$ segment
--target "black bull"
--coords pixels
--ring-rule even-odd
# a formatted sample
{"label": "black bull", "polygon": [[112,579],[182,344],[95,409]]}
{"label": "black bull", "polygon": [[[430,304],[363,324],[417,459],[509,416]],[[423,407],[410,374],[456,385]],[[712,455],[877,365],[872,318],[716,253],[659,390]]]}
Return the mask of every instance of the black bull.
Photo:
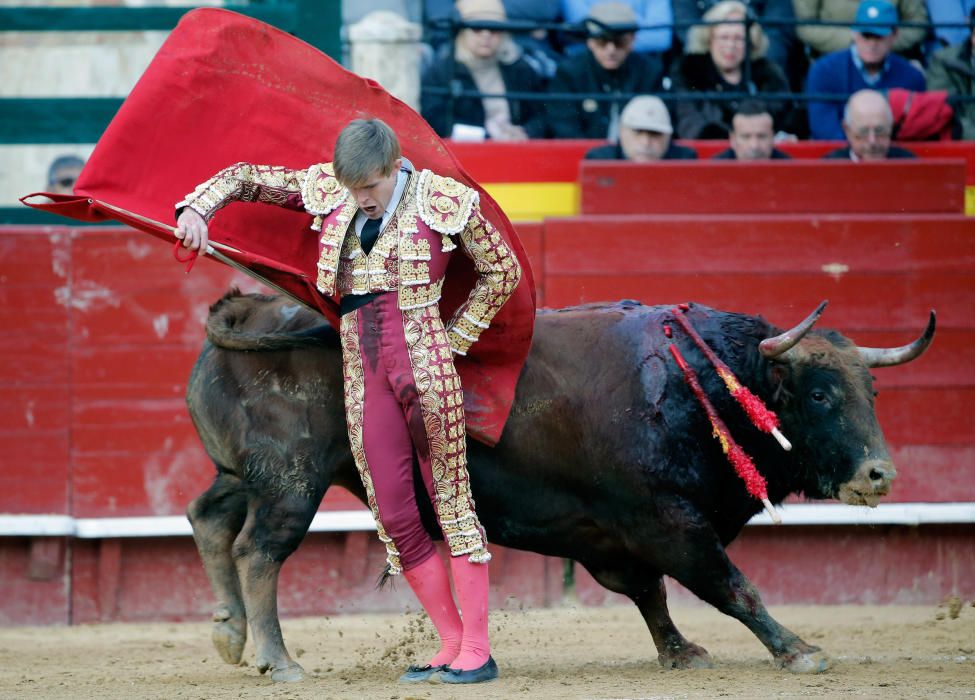
{"label": "black bull", "polygon": [[[689,338],[674,323],[672,341],[663,332],[671,309],[625,302],[538,313],[532,351],[520,378],[513,410],[496,448],[469,441],[470,473],[478,511],[491,543],[579,561],[604,587],[630,597],[646,621],[663,667],[683,668],[710,664],[706,650],[684,638],[670,618],[662,576],[669,575],[708,603],[745,624],[766,646],[779,666],[802,673],[827,669],[828,657],[771,618],[754,587],[726,556],[725,548],[762,505],[750,496],[724,456],[702,408],[693,397],[666,347],[674,341],[692,366],[733,435],[767,479],[770,499],[778,503],[791,493],[873,506],[888,491],[895,472],[875,412],[870,367],[898,364],[919,357],[934,336],[934,313],[924,334],[910,345],[892,349],[860,348],[837,332],[811,329],[823,306],[796,328],[783,332],[759,318],[691,305],[687,315],[702,336],[740,380],[775,410],[794,449],[787,453],[768,435],[754,428]],[[337,484],[364,498],[347,440],[343,408],[340,348],[336,334],[317,316],[282,299],[230,294],[211,309],[205,346],[189,380],[188,405],[197,429],[219,472],[212,486],[188,507],[193,533],[218,603],[212,639],[226,662],[239,663],[250,623],[259,669],[277,680],[298,680],[304,673],[285,648],[276,611],[279,568],[300,544],[328,487]]]}

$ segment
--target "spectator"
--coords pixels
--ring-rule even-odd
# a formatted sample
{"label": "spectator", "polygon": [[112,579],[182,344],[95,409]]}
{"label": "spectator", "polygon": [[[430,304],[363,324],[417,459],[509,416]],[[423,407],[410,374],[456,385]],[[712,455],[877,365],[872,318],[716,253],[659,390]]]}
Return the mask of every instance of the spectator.
{"label": "spectator", "polygon": [[853,94],[845,105],[843,119],[843,127],[849,146],[828,153],[824,158],[828,159],[851,160],[855,162],[891,159],[912,158],[917,157],[908,150],[890,145],[893,128],[893,116],[889,105],[883,94],[874,90],[864,89]]}
{"label": "spectator", "polygon": [[[629,6],[618,2],[610,2],[593,6],[587,22],[587,51],[564,59],[558,68],[549,88],[551,93],[579,93],[583,95],[578,100],[568,101],[553,98],[548,104],[548,118],[550,130],[557,138],[586,138],[616,141],[618,137],[620,104],[625,103],[631,94],[660,92],[662,88],[663,69],[661,58],[633,52],[634,35],[637,22],[635,14]],[[600,101],[591,96],[595,92],[615,98],[607,101]]]}
{"label": "spectator", "polygon": [[[673,12],[671,0],[626,0],[624,4],[630,8],[633,15],[635,25],[654,28],[640,29],[635,34],[633,50],[639,53],[663,54],[671,48],[673,37]],[[578,24],[593,18],[592,11],[598,4],[603,4],[603,0],[562,0],[562,11],[566,22]]]}
{"label": "spectator", "polygon": [[[856,0],[793,0],[796,18],[800,23],[804,20],[817,20],[827,22],[840,22],[848,25],[861,22],[859,11],[861,3]],[[847,26],[799,25],[796,30],[800,40],[807,46],[814,58],[847,48],[851,41],[851,29]],[[905,27],[896,33],[892,46],[893,51],[914,58],[921,58],[921,45],[927,32],[924,27]],[[924,0],[893,0],[896,17],[904,22],[919,23],[929,22]]]}
{"label": "spectator", "polygon": [[933,27],[935,46],[927,48],[930,54],[945,46],[956,46],[968,40],[970,33],[968,24],[972,13],[975,9],[975,0],[927,0],[927,8]]}
{"label": "spectator", "polygon": [[[975,93],[975,63],[973,49],[975,45],[975,8],[970,15],[970,27],[968,40],[959,45],[946,47],[932,57],[927,70],[927,86],[929,90],[946,90],[949,96],[963,96],[971,98]],[[954,104],[955,113],[961,128],[961,138],[967,140],[975,139],[975,102]]]}
{"label": "spectator", "polygon": [[[551,79],[562,56],[556,37],[556,33],[544,28],[539,28],[529,32],[512,32],[513,40],[523,48],[525,60],[546,80]],[[534,24],[557,23],[562,21],[562,11],[559,3],[548,0],[504,0],[504,4],[509,20],[515,22],[529,22]]]}
{"label": "spectator", "polygon": [[[454,83],[462,89],[497,95],[512,92],[539,93],[542,89],[541,79],[521,57],[521,50],[504,31],[492,27],[492,23],[508,21],[501,0],[458,0],[457,9],[462,20],[479,24],[478,28],[466,28],[457,33],[452,52],[449,44],[442,47],[435,61],[425,71],[422,79],[423,87],[448,89]],[[440,136],[453,136],[457,127],[462,124],[480,130],[480,135],[499,141],[516,141],[544,137],[546,128],[542,102],[501,97],[457,97],[449,107],[447,93],[431,93],[424,88],[421,100],[421,113]]]}
{"label": "spectator", "polygon": [[729,138],[730,148],[717,154],[712,158],[719,160],[753,161],[775,159],[790,159],[789,155],[774,147],[775,139],[772,116],[764,103],[754,100],[745,100],[732,118],[732,128]]}
{"label": "spectator", "polygon": [[68,154],[57,157],[51,164],[48,171],[47,192],[55,194],[73,194],[73,188],[85,164],[84,160],[77,156]]}
{"label": "spectator", "polygon": [[454,0],[423,0],[423,39],[433,51],[429,55],[430,61],[445,43],[449,43],[451,36],[449,30],[443,25],[455,15]]}
{"label": "spectator", "polygon": [[[772,26],[765,24],[763,28],[769,42],[765,57],[782,68],[789,78],[789,66],[796,60],[797,50],[800,45],[793,24],[795,18],[792,0],[742,0],[756,19],[763,20],[778,20],[787,24]],[[712,7],[719,0],[673,0],[675,24],[682,25],[674,31],[681,45],[686,45],[690,26],[702,19],[704,13]]]}
{"label": "spectator", "polygon": [[[923,74],[902,57],[892,53],[891,49],[897,36],[897,12],[893,5],[885,0],[862,0],[853,29],[853,45],[822,57],[811,66],[807,82],[807,93],[812,96],[831,95],[843,99],[864,88],[882,90],[893,87],[901,87],[915,91],[925,91],[925,80]],[[844,107],[838,102],[817,100],[809,101],[808,110],[811,136],[815,139],[843,139],[844,131],[841,122]]]}
{"label": "spectator", "polygon": [[692,149],[672,143],[673,130],[670,116],[666,106],[659,97],[646,95],[633,98],[623,110],[620,119],[620,134],[618,143],[601,146],[592,149],[585,154],[586,160],[627,160],[635,162],[651,162],[659,160],[688,160],[697,158],[697,153]]}
{"label": "spectator", "polygon": [[[722,0],[703,15],[704,21],[725,23],[694,26],[689,33],[686,52],[672,71],[673,88],[674,92],[733,92],[754,94],[762,92],[781,93],[789,91],[788,83],[781,69],[763,56],[769,42],[760,26],[754,23],[749,31],[751,81],[746,81],[745,67],[746,35],[745,25],[740,21],[746,18],[747,7],[737,0]],[[738,99],[706,99],[678,100],[676,108],[678,135],[685,139],[723,139],[729,136],[732,118],[739,105]],[[769,106],[778,130],[792,130],[789,105],[776,103]]]}

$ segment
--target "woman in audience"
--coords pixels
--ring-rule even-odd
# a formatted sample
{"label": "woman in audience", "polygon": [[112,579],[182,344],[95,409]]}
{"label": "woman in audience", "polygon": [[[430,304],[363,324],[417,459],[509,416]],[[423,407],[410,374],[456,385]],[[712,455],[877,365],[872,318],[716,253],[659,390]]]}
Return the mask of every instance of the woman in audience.
{"label": "woman in audience", "polygon": [[[747,38],[750,50],[750,79],[746,79],[746,29],[742,21],[746,16],[746,6],[737,0],[726,0],[715,5],[702,16],[703,21],[720,23],[694,26],[689,32],[684,54],[671,72],[672,90],[677,93],[710,92],[727,92],[748,93],[745,97],[737,99],[674,99],[678,134],[682,139],[727,139],[731,128],[731,120],[741,100],[750,95],[790,92],[788,82],[781,68],[763,56],[769,42],[759,24],[752,24]],[[791,102],[767,100],[777,130],[795,133]]]}
{"label": "woman in audience", "polygon": [[[543,88],[540,77],[521,56],[520,49],[500,27],[493,24],[507,22],[505,10],[500,0],[458,0],[456,7],[460,18],[477,26],[461,30],[453,43],[444,46],[422,77],[423,87],[447,88],[458,82],[461,89],[492,95],[503,95],[509,92],[540,93]],[[545,133],[545,115],[541,102],[500,97],[456,97],[451,108],[448,104],[449,96],[445,93],[433,94],[424,89],[421,99],[421,114],[441,136],[472,139],[488,138],[499,141],[516,141],[543,137]]]}

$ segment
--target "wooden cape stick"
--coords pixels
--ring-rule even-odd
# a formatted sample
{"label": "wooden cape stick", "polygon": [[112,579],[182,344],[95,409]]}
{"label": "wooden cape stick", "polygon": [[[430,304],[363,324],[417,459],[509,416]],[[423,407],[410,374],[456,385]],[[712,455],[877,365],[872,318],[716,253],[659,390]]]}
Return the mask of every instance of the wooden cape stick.
{"label": "wooden cape stick", "polygon": [[[251,269],[234,260],[220,251],[220,249],[239,253],[240,251],[228,245],[210,241],[204,253],[254,279],[271,288],[295,302],[316,313],[320,314],[321,312],[303,300]],[[168,224],[163,223],[100,200],[91,200],[98,205],[122,215],[165,230],[175,235],[177,228]]]}

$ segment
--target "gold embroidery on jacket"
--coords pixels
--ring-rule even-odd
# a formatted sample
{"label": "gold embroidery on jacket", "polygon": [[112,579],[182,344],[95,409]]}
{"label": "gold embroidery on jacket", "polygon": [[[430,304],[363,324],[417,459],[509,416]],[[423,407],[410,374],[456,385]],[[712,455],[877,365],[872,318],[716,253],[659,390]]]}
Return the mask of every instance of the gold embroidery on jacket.
{"label": "gold embroidery on jacket", "polygon": [[355,202],[349,196],[343,204],[340,210],[330,216],[320,239],[321,250],[317,265],[318,273],[317,289],[327,296],[333,296],[336,291],[336,279],[339,266],[339,257],[351,220],[356,208]]}
{"label": "gold embroidery on jacket", "polygon": [[435,304],[440,300],[443,283],[443,278],[426,285],[408,286],[401,286],[399,293],[399,309],[406,310],[420,308],[430,306]]}
{"label": "gold embroidery on jacket", "polygon": [[457,310],[447,326],[451,347],[457,354],[465,354],[514,291],[521,277],[521,269],[516,257],[492,224],[476,207],[469,222],[459,236],[462,250],[473,261],[477,275],[475,286],[468,298]]}
{"label": "gold embroidery on jacket", "polygon": [[338,181],[335,177],[333,164],[330,162],[313,165],[307,169],[307,174],[302,184],[301,192],[305,208],[309,213],[316,215],[326,215],[333,211],[345,200],[349,193]]}
{"label": "gold embroidery on jacket", "polygon": [[456,234],[464,228],[479,200],[479,192],[448,177],[440,176],[428,170],[424,170],[420,173],[416,196],[416,205],[422,221],[440,234]]}
{"label": "gold embroidery on jacket", "polygon": [[301,193],[301,183],[306,177],[306,170],[294,170],[280,166],[254,165],[241,162],[225,168],[205,182],[199,185],[181,201],[176,204],[176,210],[187,207],[200,214],[207,221],[211,220],[217,211],[233,201],[257,201],[275,204],[282,204],[291,196]]}

